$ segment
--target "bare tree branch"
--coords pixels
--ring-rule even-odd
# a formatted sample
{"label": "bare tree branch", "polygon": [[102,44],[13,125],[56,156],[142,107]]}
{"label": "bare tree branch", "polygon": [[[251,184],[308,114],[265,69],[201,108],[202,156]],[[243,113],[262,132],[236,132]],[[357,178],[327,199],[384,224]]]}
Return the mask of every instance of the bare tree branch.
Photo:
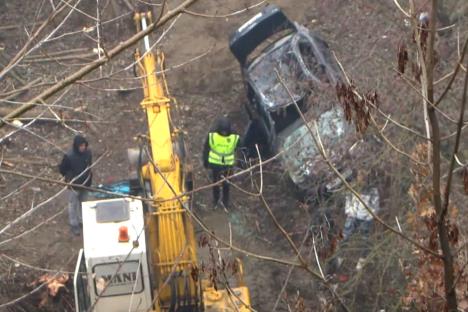
{"label": "bare tree branch", "polygon": [[36,39],[49,24],[61,13],[66,6],[62,4],[48,17],[34,33],[23,47],[10,61],[0,72],[0,80],[4,79],[5,74],[9,72],[25,55],[31,44],[33,44]]}
{"label": "bare tree branch", "polygon": [[449,202],[449,198],[451,190],[451,185],[453,174],[455,164],[458,151],[460,145],[460,141],[462,130],[464,118],[464,114],[467,100],[468,76],[468,70],[465,76],[463,92],[462,100],[460,108],[460,112],[459,119],[457,127],[455,144],[454,148],[450,162],[447,181],[444,193],[444,199],[442,208],[438,217],[438,221],[442,223],[445,218],[446,214],[448,210]]}
{"label": "bare tree branch", "polygon": [[468,37],[465,41],[464,46],[456,67],[453,73],[449,82],[437,101],[433,104],[436,106],[441,102],[450,89],[456,77],[459,70],[462,66],[465,55],[467,50],[468,44]]}
{"label": "bare tree branch", "polygon": [[[448,311],[457,311],[457,297],[455,289],[451,288],[454,282],[454,262],[449,242],[447,225],[445,219],[439,218],[437,225],[440,245],[444,267],[444,284],[447,307]],[[440,148],[440,132],[438,120],[434,106],[428,106],[428,115],[431,127],[432,147],[432,181],[433,203],[437,216],[441,217],[443,212],[440,188],[441,173]],[[437,0],[431,0],[431,9],[429,23],[429,40],[427,47],[426,54],[421,52],[421,63],[425,64],[425,68],[427,72],[427,76],[426,85],[422,84],[423,92],[427,92],[427,98],[429,103],[434,103],[434,48],[435,34],[436,16]],[[426,58],[423,58],[425,54]]]}
{"label": "bare tree branch", "polygon": [[88,65],[83,67],[76,72],[60,81],[60,82],[45,90],[22,106],[14,110],[5,116],[0,122],[0,127],[13,118],[18,116],[37,105],[41,100],[45,100],[67,86],[75,82],[95,69],[98,68],[123,51],[136,43],[142,38],[152,32],[155,28],[163,25],[175,16],[182,13],[184,9],[193,3],[198,0],[186,0],[176,8],[168,12],[157,21],[149,25],[146,29],[141,31],[136,34],[107,52],[107,56],[97,60]]}

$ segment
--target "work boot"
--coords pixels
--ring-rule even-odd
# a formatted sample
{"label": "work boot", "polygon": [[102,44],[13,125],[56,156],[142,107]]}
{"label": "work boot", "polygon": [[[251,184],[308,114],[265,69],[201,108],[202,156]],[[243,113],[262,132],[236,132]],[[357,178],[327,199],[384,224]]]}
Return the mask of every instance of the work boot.
{"label": "work boot", "polygon": [[227,196],[223,196],[222,203],[225,208],[228,209],[230,208],[229,197]]}
{"label": "work boot", "polygon": [[80,236],[81,232],[80,226],[78,225],[74,226],[71,226],[71,232],[76,236]]}
{"label": "work boot", "polygon": [[224,200],[219,202],[219,206],[223,208],[226,213],[228,213],[228,210],[229,206],[227,205],[227,201],[226,203]]}

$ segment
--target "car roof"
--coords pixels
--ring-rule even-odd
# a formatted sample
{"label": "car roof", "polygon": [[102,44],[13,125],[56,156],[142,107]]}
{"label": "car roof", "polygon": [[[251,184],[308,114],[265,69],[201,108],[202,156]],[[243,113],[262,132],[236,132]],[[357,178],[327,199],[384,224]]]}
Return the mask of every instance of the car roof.
{"label": "car roof", "polygon": [[320,86],[330,83],[334,86],[341,78],[333,60],[327,43],[316,34],[302,26],[296,25],[297,32],[287,34],[277,40],[268,46],[256,57],[249,63],[245,72],[246,78],[261,99],[260,104],[265,106],[267,110],[275,110],[278,108],[287,106],[293,103],[288,93],[276,77],[276,70],[277,68],[289,90],[292,94],[295,101],[298,101],[309,92],[317,88],[311,87],[310,82]]}

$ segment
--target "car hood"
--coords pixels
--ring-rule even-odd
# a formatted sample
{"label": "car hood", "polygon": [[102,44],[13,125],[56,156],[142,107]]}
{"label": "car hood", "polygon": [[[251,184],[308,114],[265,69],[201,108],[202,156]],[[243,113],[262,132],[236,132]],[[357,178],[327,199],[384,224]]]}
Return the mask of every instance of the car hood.
{"label": "car hood", "polygon": [[[304,189],[308,188],[311,178],[316,183],[330,178],[333,174],[323,159],[306,125],[299,119],[295,124],[293,124],[279,135],[279,143],[283,152],[281,159],[282,164],[284,168],[288,173],[291,179],[299,188]],[[352,144],[354,143],[348,134],[355,133],[346,121],[341,107],[334,106],[329,110],[320,115],[316,122],[322,143],[325,148],[329,158],[335,163],[341,164],[341,158],[345,155]],[[315,124],[312,120],[309,125],[312,130],[316,131]]]}

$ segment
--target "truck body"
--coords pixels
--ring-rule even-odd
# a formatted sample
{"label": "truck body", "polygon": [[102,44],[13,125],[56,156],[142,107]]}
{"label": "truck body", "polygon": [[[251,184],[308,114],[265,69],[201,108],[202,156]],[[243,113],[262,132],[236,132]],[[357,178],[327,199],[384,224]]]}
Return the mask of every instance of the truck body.
{"label": "truck body", "polygon": [[[148,311],[152,305],[152,300],[147,251],[147,244],[144,232],[144,215],[142,201],[126,198],[113,199],[83,202],[83,248],[79,255],[75,271],[75,285],[79,285],[80,289],[79,293],[84,296],[75,299],[76,311],[85,311],[91,307],[91,303],[97,302],[92,311],[113,311],[117,312],[129,311],[129,306],[132,311]],[[129,239],[125,242],[119,242],[119,229],[123,226],[127,226]],[[87,274],[79,274],[86,268]],[[133,246],[133,241],[138,241],[138,245]]]}

